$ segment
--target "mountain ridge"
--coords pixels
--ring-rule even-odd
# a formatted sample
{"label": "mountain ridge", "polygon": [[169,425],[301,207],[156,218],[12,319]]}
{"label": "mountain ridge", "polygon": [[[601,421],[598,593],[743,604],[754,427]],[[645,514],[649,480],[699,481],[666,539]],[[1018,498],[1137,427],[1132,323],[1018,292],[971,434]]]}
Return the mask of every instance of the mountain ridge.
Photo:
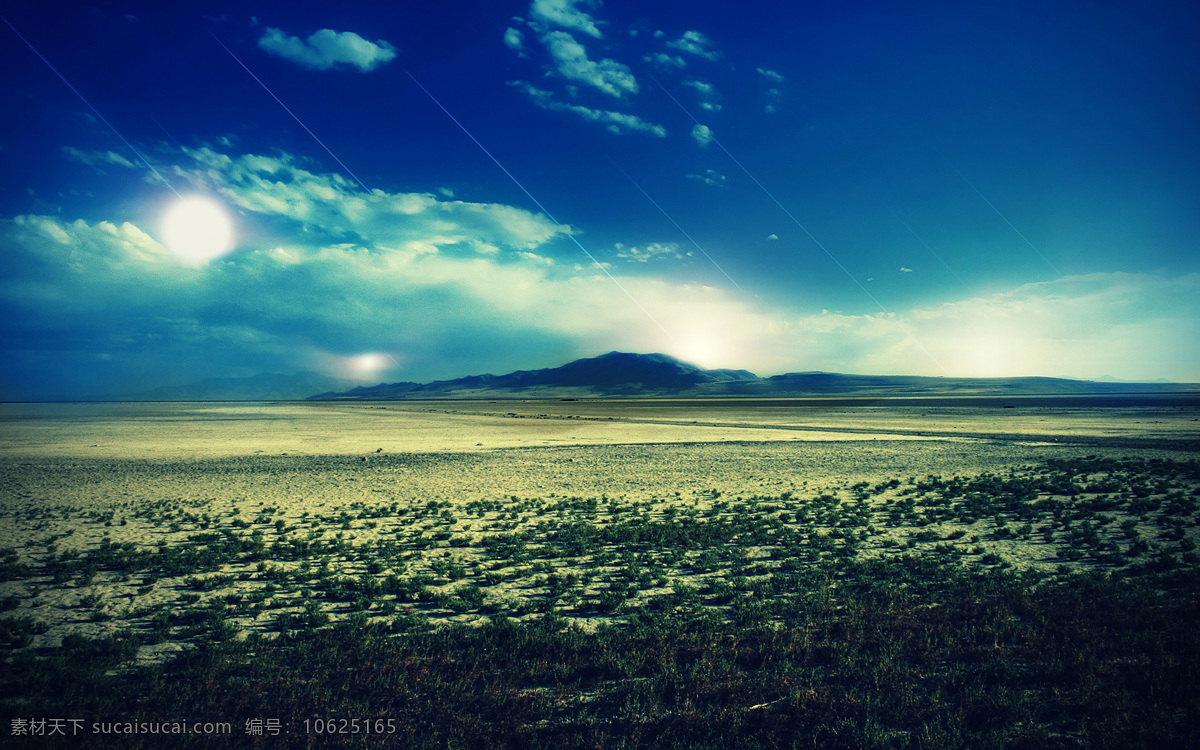
{"label": "mountain ridge", "polygon": [[858,375],[809,371],[762,377],[746,370],[704,369],[665,354],[638,354],[614,351],[595,357],[579,359],[560,366],[535,370],[520,370],[502,375],[488,373],[422,384],[411,382],[386,383],[312,395],[306,400],[380,400],[478,398],[535,398],[774,397],[846,395],[879,396],[962,395],[1050,395],[1164,392],[1193,392],[1199,389],[1195,384],[1107,382],[1045,377],[975,378]]}

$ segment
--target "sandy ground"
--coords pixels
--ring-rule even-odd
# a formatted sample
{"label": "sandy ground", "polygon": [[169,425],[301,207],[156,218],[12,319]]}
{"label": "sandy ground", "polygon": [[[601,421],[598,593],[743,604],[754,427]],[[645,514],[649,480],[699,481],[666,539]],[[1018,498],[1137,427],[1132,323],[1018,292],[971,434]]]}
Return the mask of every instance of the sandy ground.
{"label": "sandy ground", "polygon": [[0,404],[0,456],[50,456],[80,458],[190,459],[263,455],[366,455],[376,453],[486,452],[497,449],[566,446],[738,442],[906,440],[957,439],[1011,442],[1038,442],[1147,447],[1200,448],[1200,409],[1174,406],[1091,409],[1060,407],[985,408],[944,406],[769,406],[749,402],[743,406],[618,402],[481,402],[231,403]]}
{"label": "sandy ground", "polygon": [[[626,408],[607,415],[542,414],[525,404],[503,405],[506,410],[526,408],[522,418],[494,411],[493,404],[445,405],[310,404],[292,403],[232,404],[21,404],[0,406],[0,455],[123,459],[127,458],[178,459],[268,455],[366,455],[378,452],[399,453],[480,452],[498,449],[572,445],[660,444],[697,442],[807,440],[920,439],[920,436],[872,436],[867,429],[858,433],[784,430],[774,426],[749,427],[738,424],[694,424],[689,420],[651,422]],[[552,409],[559,404],[551,403],[540,408]]]}

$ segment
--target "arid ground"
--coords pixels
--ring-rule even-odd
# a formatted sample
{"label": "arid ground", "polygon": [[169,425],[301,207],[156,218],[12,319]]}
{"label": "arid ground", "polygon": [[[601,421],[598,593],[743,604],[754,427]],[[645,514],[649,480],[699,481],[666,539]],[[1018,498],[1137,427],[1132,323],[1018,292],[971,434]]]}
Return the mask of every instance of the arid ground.
{"label": "arid ground", "polygon": [[[669,617],[673,629],[735,627],[746,633],[790,632],[802,622],[834,625],[863,601],[849,594],[865,574],[916,593],[931,580],[1025,581],[1031,591],[1137,580],[1139,595],[1194,599],[1200,524],[1200,407],[1193,403],[1111,398],[1095,404],[1066,400],[696,402],[536,401],[321,403],[11,404],[0,406],[0,617],[6,669],[28,694],[6,698],[5,717],[58,707],[95,711],[95,700],[55,688],[53,677],[25,675],[32,665],[101,658],[97,681],[138,669],[158,669],[177,652],[292,642],[300,633],[354,628],[396,642],[455,628],[531,627],[601,639]],[[601,744],[636,746],[652,738],[675,743],[682,709],[660,696],[635,710],[628,705],[630,685],[663,677],[645,665],[521,687],[510,698],[562,694],[503,736],[468,725],[443,738],[449,745],[561,740],[570,727],[586,726]],[[817,698],[825,673],[808,687],[777,675],[737,699],[700,723],[730,741],[749,739],[728,711],[786,712],[754,731],[761,740]],[[968,743],[1003,745],[1028,741],[1092,742],[1099,735],[1084,720],[1039,714],[1036,696],[1021,694],[1022,718],[971,733]],[[878,746],[904,746],[931,728],[869,713],[847,737]],[[614,730],[629,711],[651,713],[646,735]],[[1165,656],[1183,661],[1196,641],[1171,634]],[[1163,731],[1176,740],[1191,715],[1177,708]],[[1105,728],[1102,735],[1136,743],[1164,738]],[[930,565],[911,582],[895,571]],[[704,712],[704,697],[691,696],[688,710]],[[941,600],[911,605],[954,608]]]}

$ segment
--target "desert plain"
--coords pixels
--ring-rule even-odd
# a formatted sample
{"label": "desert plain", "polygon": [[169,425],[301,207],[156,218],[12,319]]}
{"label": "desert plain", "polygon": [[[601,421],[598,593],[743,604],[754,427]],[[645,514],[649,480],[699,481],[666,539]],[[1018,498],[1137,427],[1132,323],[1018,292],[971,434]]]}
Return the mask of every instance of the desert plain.
{"label": "desert plain", "polygon": [[[1162,600],[1185,620],[1194,614],[1200,533],[1200,398],[1184,395],[1144,397],[719,400],[637,400],[0,404],[0,631],[9,687],[5,717],[53,710],[95,711],[98,699],[58,686],[72,660],[94,663],[91,680],[164,679],[192,652],[219,653],[236,662],[320,631],[400,643],[452,631],[477,660],[477,633],[525,626],[547,638],[612,639],[615,633],[715,633],[738,642],[819,630],[842,645],[872,640],[845,623],[849,612],[869,611],[891,623],[996,599],[1019,584],[1025,597],[997,623],[1037,610],[1036,594],[1103,585],[1111,603]],[[498,691],[489,707],[536,706],[503,726],[476,716],[435,732],[409,727],[410,735],[440,746],[528,746],[566,742],[587,746],[667,746],[695,730],[695,743],[777,742],[801,716],[811,739],[881,746],[921,745],[939,737],[977,746],[1047,742],[1066,746],[1196,739],[1183,730],[1196,712],[1177,705],[1195,692],[1196,635],[1180,629],[1131,656],[1134,672],[1153,668],[1150,653],[1175,665],[1159,675],[1181,697],[1142,705],[1130,690],[1107,698],[1129,714],[1095,723],[1086,708],[1095,687],[1061,687],[1071,706],[1041,710],[1045,692],[1016,670],[1000,691],[944,726],[927,716],[908,726],[899,707],[860,712],[862,700],[816,641],[781,646],[811,673],[761,672],[774,647],[765,645],[752,664],[729,664],[721,691],[660,665],[565,667]],[[989,663],[960,644],[936,657],[915,655],[905,680],[924,681],[931,662]],[[1009,662],[1036,645],[1038,626],[993,638]],[[1102,627],[1140,639],[1158,623],[1130,612]],[[1005,690],[1021,709],[1000,723],[979,718]],[[857,658],[907,663],[905,639]],[[1097,655],[1094,680],[1125,673]],[[310,709],[292,706],[293,726]],[[222,702],[207,710],[239,713]]]}

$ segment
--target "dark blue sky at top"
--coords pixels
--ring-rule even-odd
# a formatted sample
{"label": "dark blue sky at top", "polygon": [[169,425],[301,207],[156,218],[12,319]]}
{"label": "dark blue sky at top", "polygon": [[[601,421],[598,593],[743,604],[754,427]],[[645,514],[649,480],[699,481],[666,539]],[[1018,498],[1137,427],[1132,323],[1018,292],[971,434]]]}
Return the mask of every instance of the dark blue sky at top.
{"label": "dark blue sky at top", "polygon": [[[568,26],[532,25],[529,1],[465,3],[4,3],[2,13],[148,161],[165,172],[186,160],[183,150],[208,147],[229,155],[289,155],[313,174],[350,176],[218,43],[225,43],[367,186],[390,194],[420,193],[537,212],[537,207],[409,78],[411,72],[617,278],[712,287],[758,316],[794,322],[825,310],[844,316],[918,315],[914,312],[1075,277],[1137,274],[1169,284],[1192,284],[1197,270],[1200,79],[1197,12],[1186,3],[950,2],[860,3],[564,3],[594,21],[599,37]],[[51,216],[63,221],[131,223],[155,238],[158,217],[173,196],[6,25],[0,55],[5,105],[0,116],[0,218]],[[380,377],[410,379],[551,363],[605,343],[598,333],[584,344],[568,330],[540,337],[527,322],[504,330],[504,356],[447,332],[446,359],[428,345]],[[347,66],[315,71],[258,47],[270,27],[301,40],[323,28],[392,44],[396,58],[366,72]],[[7,388],[20,396],[40,368],[78,367],[67,331],[30,324],[5,340],[24,365]],[[589,61],[609,60],[637,83],[616,97],[563,75],[542,39],[556,33],[584,46]],[[297,227],[288,217],[234,210],[238,249],[284,244]],[[207,376],[300,367],[209,348]],[[760,369],[846,369],[867,362],[826,347],[823,358],[761,358]],[[648,129],[613,132],[569,107],[634,115]],[[1027,353],[1003,374],[1104,375],[1063,362],[1054,373]],[[561,235],[536,249],[561,267],[590,261]],[[311,224],[309,237],[374,247],[358,229]],[[630,264],[620,248],[677,244],[678,255]],[[1200,375],[1193,347],[1166,372],[1126,372],[1133,377]],[[626,170],[723,269],[718,269],[621,173]],[[3,303],[16,315],[36,318],[39,309],[13,285]],[[69,157],[67,151],[121,154],[134,168]],[[690,31],[704,36],[706,57],[669,46]],[[925,369],[901,358],[894,369],[983,375],[952,363]],[[696,141],[691,115],[706,125],[752,177],[717,144]],[[183,373],[153,365],[158,381],[183,382]],[[521,55],[504,42],[508,28],[522,33]],[[530,86],[548,94],[559,108],[539,106]],[[655,54],[672,54],[683,66],[648,61]],[[633,304],[613,285],[612,306]],[[22,257],[21,240],[10,240],[9,258]],[[713,365],[738,366],[715,353]]]}

